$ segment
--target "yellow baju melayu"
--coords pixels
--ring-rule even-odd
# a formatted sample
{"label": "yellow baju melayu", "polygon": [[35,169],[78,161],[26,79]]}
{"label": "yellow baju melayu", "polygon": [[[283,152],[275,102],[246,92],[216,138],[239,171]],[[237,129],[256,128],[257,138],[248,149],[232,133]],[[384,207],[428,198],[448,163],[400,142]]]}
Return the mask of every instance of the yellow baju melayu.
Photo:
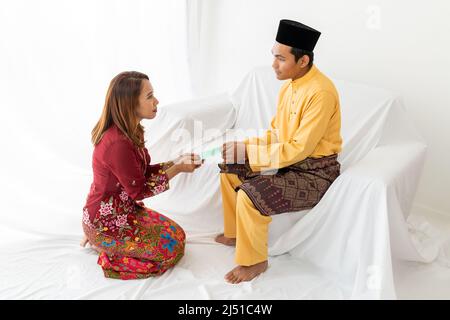
{"label": "yellow baju melayu", "polygon": [[[330,177],[322,174],[318,180],[304,180],[311,185],[317,182],[314,192],[299,190],[294,183],[292,188],[283,189],[283,193],[293,197],[285,204],[279,204],[277,209],[271,210],[274,201],[282,203],[284,199],[277,198],[278,189],[269,189],[274,180],[268,183],[261,176],[247,180],[237,174],[221,173],[221,186],[224,214],[224,236],[230,238],[236,238],[236,263],[245,266],[253,265],[266,260],[268,252],[268,227],[272,219],[270,215],[304,207],[298,205],[304,196],[307,203],[307,197],[314,193],[314,202],[309,201],[305,208],[316,204],[326,190],[339,173],[339,165],[335,159],[342,148],[342,139],[340,134],[341,120],[339,96],[332,82],[314,66],[301,78],[286,81],[280,90],[276,114],[271,121],[271,127],[264,136],[245,140],[249,166],[254,173],[266,170],[279,170],[278,179],[285,177],[296,164],[312,170],[323,169],[314,164],[315,159],[326,159],[327,166],[330,162],[333,167]],[[264,202],[264,194],[271,201]],[[274,191],[269,194],[262,190],[269,190]]]}

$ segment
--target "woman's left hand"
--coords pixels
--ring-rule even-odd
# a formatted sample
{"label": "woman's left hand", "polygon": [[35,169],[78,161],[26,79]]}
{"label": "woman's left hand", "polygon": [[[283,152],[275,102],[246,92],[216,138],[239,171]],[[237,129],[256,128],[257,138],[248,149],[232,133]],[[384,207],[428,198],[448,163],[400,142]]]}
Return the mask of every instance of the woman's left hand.
{"label": "woman's left hand", "polygon": [[187,157],[194,155],[193,153],[185,153],[172,160],[165,162],[164,161],[163,170],[165,170],[166,171],[174,165],[174,164],[179,162],[182,158]]}
{"label": "woman's left hand", "polygon": [[184,158],[189,157],[195,156],[195,154],[193,153],[185,153],[179,156],[175,159],[170,162],[174,163],[172,164],[180,162],[180,160]]}

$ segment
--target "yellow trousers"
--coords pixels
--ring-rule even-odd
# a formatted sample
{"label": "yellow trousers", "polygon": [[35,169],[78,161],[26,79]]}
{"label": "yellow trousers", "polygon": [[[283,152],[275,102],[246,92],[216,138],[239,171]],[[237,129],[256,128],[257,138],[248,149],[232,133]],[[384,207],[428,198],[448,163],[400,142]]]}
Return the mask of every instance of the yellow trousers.
{"label": "yellow trousers", "polygon": [[235,261],[238,265],[247,266],[253,265],[267,260],[268,254],[268,228],[269,224],[273,219],[269,216],[264,216],[255,207],[250,199],[243,190],[234,191],[241,183],[236,174],[220,174],[224,216],[224,235],[228,238],[236,238],[236,250]]}

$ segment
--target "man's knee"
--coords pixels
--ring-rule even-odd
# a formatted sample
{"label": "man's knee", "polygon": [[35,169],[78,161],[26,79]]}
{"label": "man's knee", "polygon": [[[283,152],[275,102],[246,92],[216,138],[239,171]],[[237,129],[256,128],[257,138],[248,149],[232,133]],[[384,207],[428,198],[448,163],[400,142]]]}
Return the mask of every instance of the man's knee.
{"label": "man's knee", "polygon": [[224,173],[220,173],[220,179],[223,180],[228,180],[227,175],[229,174]]}
{"label": "man's knee", "polygon": [[270,223],[273,219],[269,216],[262,215],[261,213],[256,207],[253,202],[250,198],[246,193],[246,192],[241,189],[240,188],[237,194],[237,207],[243,208],[241,210],[237,210],[237,214],[239,215],[243,215],[250,216],[254,218],[258,221],[262,221],[265,223]]}
{"label": "man's knee", "polygon": [[232,186],[234,188],[235,188],[241,184],[241,183],[237,175],[236,174],[224,173],[220,173],[220,180],[222,184],[224,184]]}
{"label": "man's knee", "polygon": [[247,207],[255,208],[254,204],[252,202],[246,193],[241,189],[239,189],[237,193],[237,203],[243,205],[244,205]]}

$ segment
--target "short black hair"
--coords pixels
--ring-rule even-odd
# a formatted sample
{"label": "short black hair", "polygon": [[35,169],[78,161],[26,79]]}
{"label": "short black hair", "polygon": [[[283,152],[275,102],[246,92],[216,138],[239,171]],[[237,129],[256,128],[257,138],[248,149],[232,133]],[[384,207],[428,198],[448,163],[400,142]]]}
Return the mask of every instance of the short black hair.
{"label": "short black hair", "polygon": [[296,64],[299,60],[299,59],[305,55],[307,55],[309,58],[309,62],[308,67],[311,67],[313,64],[314,56],[314,52],[306,50],[300,49],[293,47],[291,49],[291,53],[294,55]]}

